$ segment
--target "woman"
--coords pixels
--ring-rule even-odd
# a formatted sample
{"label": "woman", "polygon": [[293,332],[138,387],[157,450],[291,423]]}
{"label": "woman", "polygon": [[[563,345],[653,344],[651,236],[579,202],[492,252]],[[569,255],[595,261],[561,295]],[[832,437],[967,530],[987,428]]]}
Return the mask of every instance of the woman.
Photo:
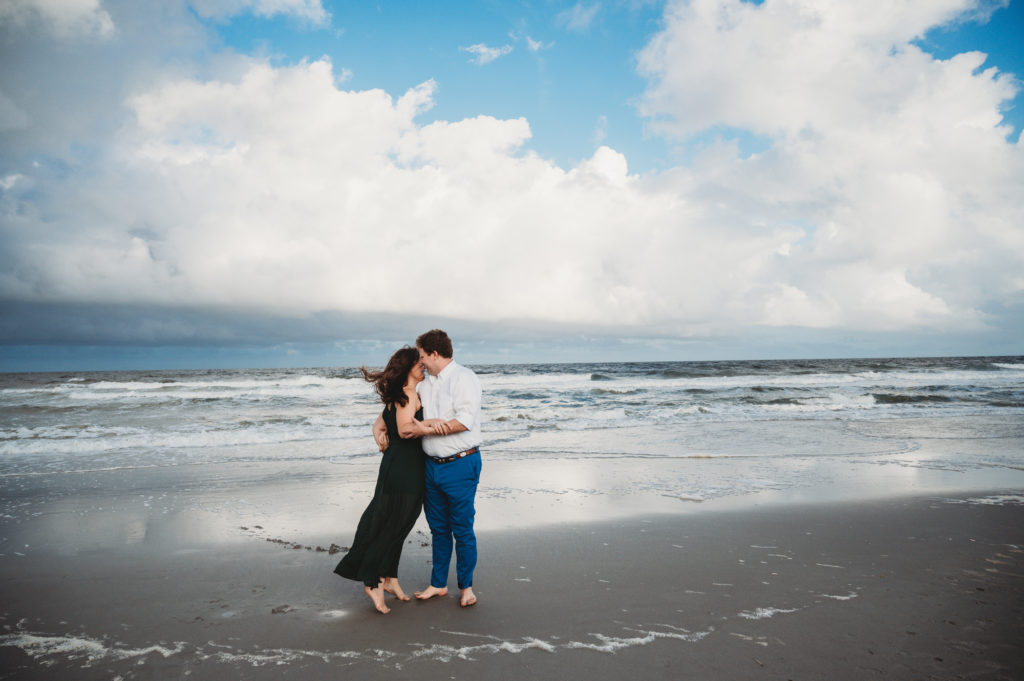
{"label": "woman", "polygon": [[402,590],[397,579],[397,569],[404,541],[416,522],[422,508],[424,489],[424,454],[418,437],[433,434],[437,419],[422,423],[422,411],[416,387],[425,377],[416,348],[404,347],[393,354],[384,370],[377,372],[361,368],[364,378],[373,383],[385,406],[374,427],[375,437],[379,448],[383,453],[374,495],[360,519],[351,548],[334,570],[340,576],[362,582],[376,609],[385,614],[390,611],[385,602],[385,593],[390,593],[404,601],[411,600]]}

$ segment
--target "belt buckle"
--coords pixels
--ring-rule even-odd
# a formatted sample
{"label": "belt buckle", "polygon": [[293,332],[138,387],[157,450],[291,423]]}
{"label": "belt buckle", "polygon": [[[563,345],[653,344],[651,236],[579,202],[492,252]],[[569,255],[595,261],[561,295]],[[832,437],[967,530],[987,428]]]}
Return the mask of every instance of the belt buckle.
{"label": "belt buckle", "polygon": [[440,464],[449,463],[462,458],[469,455],[475,451],[472,451],[479,448],[475,447],[472,447],[468,449],[454,454],[447,457],[436,458],[436,462]]}

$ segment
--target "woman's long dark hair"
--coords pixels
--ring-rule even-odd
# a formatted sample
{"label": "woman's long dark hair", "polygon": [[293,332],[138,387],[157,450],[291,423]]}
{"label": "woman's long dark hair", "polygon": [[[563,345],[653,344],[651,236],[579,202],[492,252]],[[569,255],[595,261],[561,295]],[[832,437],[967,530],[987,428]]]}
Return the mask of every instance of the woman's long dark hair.
{"label": "woman's long dark hair", "polygon": [[389,360],[387,366],[381,371],[368,370],[365,366],[360,368],[365,380],[374,384],[375,389],[385,404],[394,404],[398,406],[403,406],[409,401],[403,390],[409,374],[414,365],[420,361],[418,349],[406,346],[395,352]]}

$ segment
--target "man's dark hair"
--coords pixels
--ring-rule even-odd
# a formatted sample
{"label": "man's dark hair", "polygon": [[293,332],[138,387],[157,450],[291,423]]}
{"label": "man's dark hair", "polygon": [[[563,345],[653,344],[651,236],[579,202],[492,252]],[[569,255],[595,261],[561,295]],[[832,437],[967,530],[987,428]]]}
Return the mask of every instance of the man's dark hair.
{"label": "man's dark hair", "polygon": [[435,329],[424,333],[419,336],[416,341],[416,345],[429,355],[436,351],[441,357],[448,358],[453,358],[453,353],[452,344],[450,339],[444,331],[439,329]]}

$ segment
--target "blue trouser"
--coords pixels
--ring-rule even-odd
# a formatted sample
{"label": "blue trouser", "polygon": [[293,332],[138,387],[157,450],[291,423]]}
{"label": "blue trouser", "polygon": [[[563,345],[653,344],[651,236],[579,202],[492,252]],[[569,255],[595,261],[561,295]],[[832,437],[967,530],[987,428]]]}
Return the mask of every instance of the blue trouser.
{"label": "blue trouser", "polygon": [[473,528],[475,513],[474,502],[482,465],[480,452],[447,463],[437,464],[427,456],[424,512],[432,534],[432,553],[433,567],[431,577],[431,585],[437,588],[446,588],[454,540],[458,584],[460,589],[471,587],[473,583],[473,574],[477,560],[476,540]]}

